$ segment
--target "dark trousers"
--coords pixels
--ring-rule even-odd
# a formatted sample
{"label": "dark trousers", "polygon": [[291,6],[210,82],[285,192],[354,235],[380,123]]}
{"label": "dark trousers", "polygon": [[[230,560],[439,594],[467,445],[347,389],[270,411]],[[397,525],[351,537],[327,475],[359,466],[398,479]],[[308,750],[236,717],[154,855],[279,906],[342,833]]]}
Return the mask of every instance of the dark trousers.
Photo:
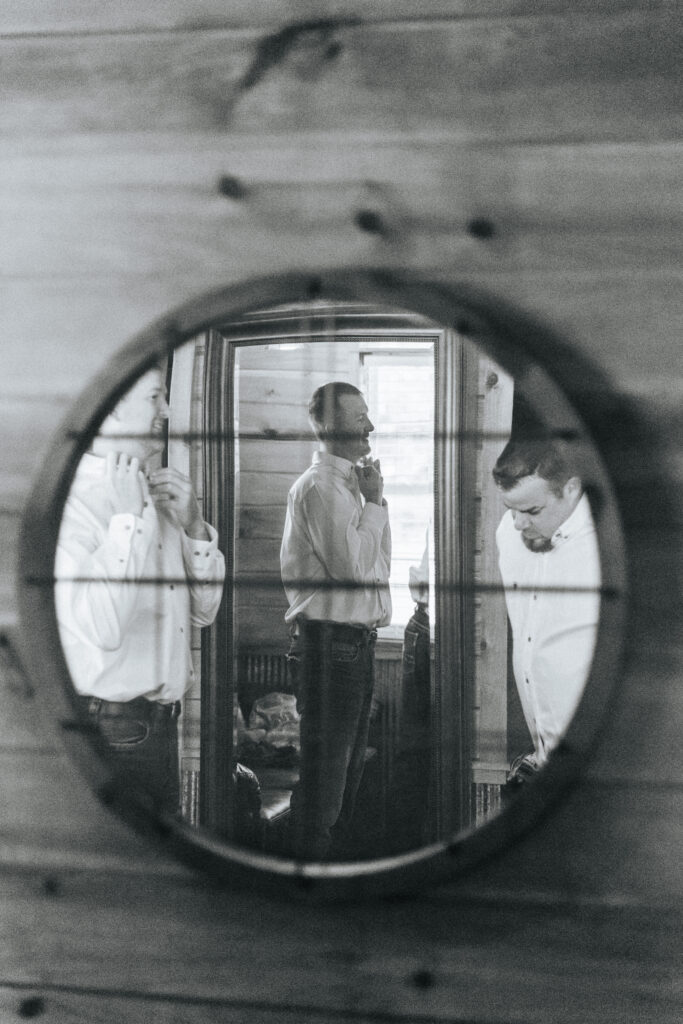
{"label": "dark trousers", "polygon": [[290,673],[300,715],[301,755],[300,778],[292,794],[290,831],[293,855],[308,860],[327,860],[334,856],[333,844],[343,843],[351,824],[356,797],[363,772],[369,727],[374,677],[374,652],[376,632],[364,627],[308,620],[299,623],[299,633],[292,641],[288,658]]}
{"label": "dark trousers", "polygon": [[140,698],[127,702],[112,702],[93,697],[81,697],[81,705],[85,713],[107,743],[111,757],[120,775],[151,795],[159,811],[176,816],[179,811],[179,767],[177,721],[180,711],[180,703],[165,704]]}
{"label": "dark trousers", "polygon": [[429,841],[427,833],[430,805],[431,753],[431,702],[430,629],[429,618],[425,607],[418,605],[404,632],[402,663],[402,687],[399,731],[388,801],[388,849],[393,853],[419,848]]}

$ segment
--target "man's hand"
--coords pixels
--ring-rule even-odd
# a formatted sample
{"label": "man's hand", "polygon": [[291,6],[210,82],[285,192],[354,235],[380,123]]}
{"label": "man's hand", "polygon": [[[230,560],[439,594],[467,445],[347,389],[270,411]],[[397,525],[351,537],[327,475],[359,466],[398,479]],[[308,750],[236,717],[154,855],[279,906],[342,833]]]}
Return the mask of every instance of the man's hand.
{"label": "man's hand", "polygon": [[128,455],[122,454],[117,457],[115,453],[111,452],[106,455],[105,466],[105,485],[113,505],[115,514],[132,514],[139,517],[142,513],[145,491],[144,476],[141,470],[138,458],[133,457],[129,460]]}
{"label": "man's hand", "polygon": [[366,501],[381,505],[383,497],[383,478],[381,474],[379,460],[374,460],[367,458],[362,465],[357,465],[355,469],[358,479],[360,491]]}
{"label": "man's hand", "polygon": [[195,539],[209,539],[190,479],[175,469],[167,467],[154,471],[149,478],[149,490],[157,511],[182,527],[188,535]]}

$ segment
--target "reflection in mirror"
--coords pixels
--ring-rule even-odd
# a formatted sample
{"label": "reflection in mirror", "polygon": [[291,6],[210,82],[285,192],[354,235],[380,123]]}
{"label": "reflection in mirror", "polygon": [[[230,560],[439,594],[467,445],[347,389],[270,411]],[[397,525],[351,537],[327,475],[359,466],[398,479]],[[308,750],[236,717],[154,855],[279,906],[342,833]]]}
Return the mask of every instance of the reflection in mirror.
{"label": "reflection in mirror", "polygon": [[556,747],[574,714],[591,666],[598,622],[600,567],[589,491],[596,475],[575,434],[536,418],[532,386],[545,387],[541,373],[515,380],[484,351],[450,328],[404,312],[313,302],[251,315],[213,328],[179,347],[166,365],[146,372],[107,415],[77,470],[64,512],[55,565],[56,605],[63,648],[84,718],[99,729],[120,771],[148,791],[161,809],[211,833],[269,854],[312,861],[372,859],[414,850],[484,823],[528,784]]}

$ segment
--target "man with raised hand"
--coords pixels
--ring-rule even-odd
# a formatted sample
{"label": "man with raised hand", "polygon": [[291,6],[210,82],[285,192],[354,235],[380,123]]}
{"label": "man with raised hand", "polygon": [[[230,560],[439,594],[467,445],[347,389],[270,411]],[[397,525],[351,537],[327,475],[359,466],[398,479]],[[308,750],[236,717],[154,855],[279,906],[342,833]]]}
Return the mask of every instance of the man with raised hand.
{"label": "man with raised hand", "polygon": [[175,469],[158,466],[169,412],[161,369],[155,368],[141,376],[104,421],[89,450],[80,461],[64,510],[55,564],[57,614],[61,640],[73,683],[88,717],[106,739],[120,769],[153,797],[157,809],[175,816],[180,808],[177,723],[183,695],[194,680],[191,649],[191,626],[208,626],[215,618],[221,598],[225,568],[215,530],[203,521],[191,481]]}
{"label": "man with raised hand", "polygon": [[292,633],[289,660],[301,715],[301,778],[292,795],[291,828],[294,855],[313,860],[329,859],[347,836],[365,761],[374,678],[374,652],[377,630],[391,621],[391,599],[388,585],[391,559],[391,539],[388,513],[379,462],[370,458],[369,434],[374,430],[363,395],[352,384],[332,381],[316,390],[309,405],[309,417],[319,444],[311,465],[290,489],[281,552],[281,574],[290,606],[285,616]]}

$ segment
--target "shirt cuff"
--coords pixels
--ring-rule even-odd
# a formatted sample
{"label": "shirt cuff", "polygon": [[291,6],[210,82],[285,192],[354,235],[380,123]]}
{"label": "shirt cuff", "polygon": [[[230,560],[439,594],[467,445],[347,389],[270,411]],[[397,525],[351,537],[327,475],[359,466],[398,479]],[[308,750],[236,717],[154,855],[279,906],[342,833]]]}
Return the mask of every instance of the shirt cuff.
{"label": "shirt cuff", "polygon": [[382,530],[388,521],[388,511],[386,506],[381,506],[371,502],[366,502],[361,515],[361,519],[369,524]]}
{"label": "shirt cuff", "polygon": [[203,523],[209,535],[210,540],[198,540],[191,538],[183,531],[181,533],[184,559],[187,570],[196,578],[200,578],[211,575],[218,550],[218,539],[217,530],[207,523]]}

